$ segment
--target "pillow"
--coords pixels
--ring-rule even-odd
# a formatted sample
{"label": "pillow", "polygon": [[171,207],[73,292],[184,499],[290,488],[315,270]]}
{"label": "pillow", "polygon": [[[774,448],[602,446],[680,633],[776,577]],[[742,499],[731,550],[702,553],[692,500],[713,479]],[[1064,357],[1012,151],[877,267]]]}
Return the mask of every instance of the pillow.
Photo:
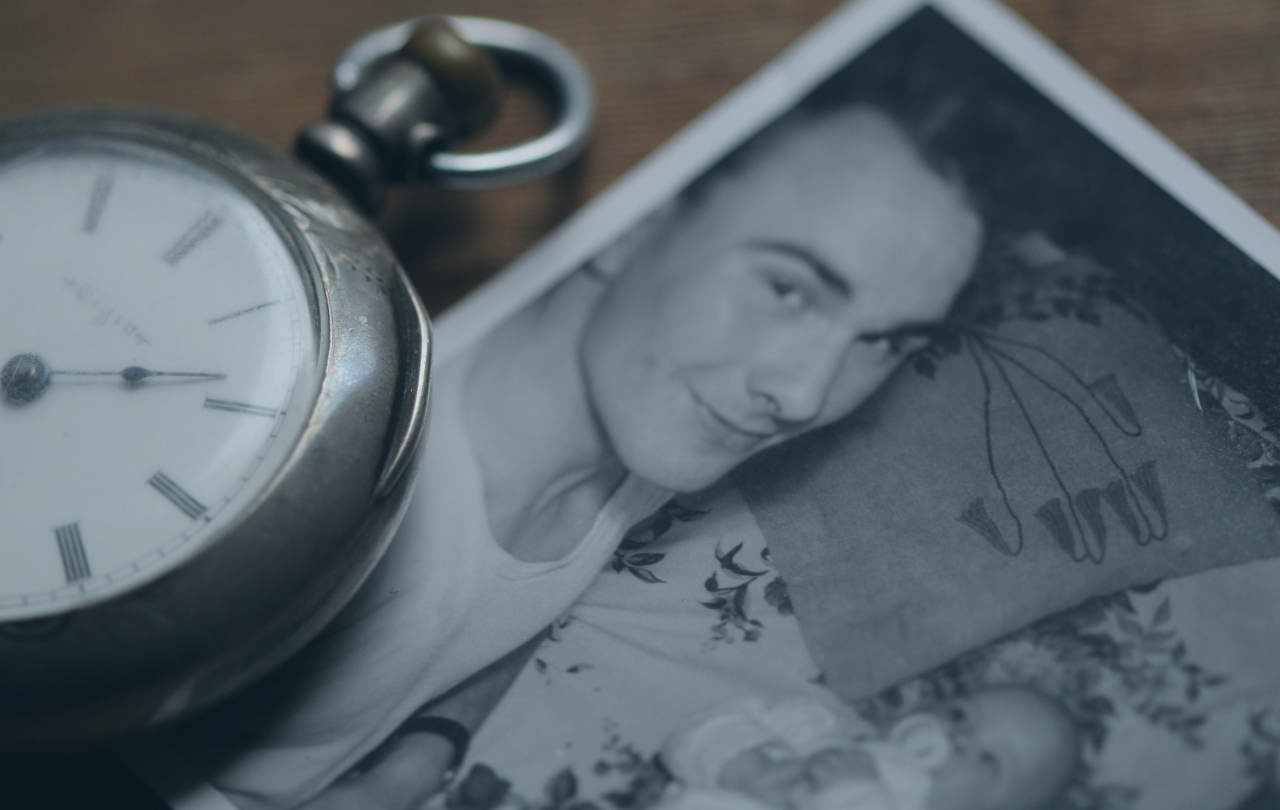
{"label": "pillow", "polygon": [[1007,277],[971,296],[927,351],[908,361],[880,392],[849,418],[754,459],[734,476],[768,542],[810,648],[830,687],[847,700],[859,699],[1091,597],[1162,579],[1280,554],[1280,520],[1230,441],[1237,424],[1196,393],[1194,368],[1115,285],[1105,270],[1083,259],[1071,258]]}

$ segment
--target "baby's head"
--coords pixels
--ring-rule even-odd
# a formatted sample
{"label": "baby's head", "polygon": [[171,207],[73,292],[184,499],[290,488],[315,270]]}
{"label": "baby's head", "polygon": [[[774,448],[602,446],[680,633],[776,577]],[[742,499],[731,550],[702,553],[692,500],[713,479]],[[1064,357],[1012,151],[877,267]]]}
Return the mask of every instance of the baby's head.
{"label": "baby's head", "polygon": [[926,805],[929,810],[1042,810],[1063,793],[1080,766],[1081,742],[1077,726],[1065,709],[1056,701],[1036,691],[1018,686],[985,689],[934,706],[900,721],[889,734],[897,743],[911,747],[913,735],[923,745],[930,727],[942,730],[949,745],[932,769],[933,782]]}

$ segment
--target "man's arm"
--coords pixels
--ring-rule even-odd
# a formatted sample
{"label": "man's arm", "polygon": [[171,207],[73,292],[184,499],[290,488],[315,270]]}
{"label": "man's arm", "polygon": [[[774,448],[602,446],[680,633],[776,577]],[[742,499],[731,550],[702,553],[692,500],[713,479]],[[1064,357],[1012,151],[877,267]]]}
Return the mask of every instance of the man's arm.
{"label": "man's arm", "polygon": [[[302,810],[349,810],[354,807],[375,810],[413,810],[448,786],[449,767],[456,754],[454,743],[442,735],[425,731],[398,731],[364,760],[303,806]],[[457,722],[473,735],[508,690],[545,636],[541,633],[520,647],[469,678],[439,698],[423,706],[413,717],[439,717]]]}

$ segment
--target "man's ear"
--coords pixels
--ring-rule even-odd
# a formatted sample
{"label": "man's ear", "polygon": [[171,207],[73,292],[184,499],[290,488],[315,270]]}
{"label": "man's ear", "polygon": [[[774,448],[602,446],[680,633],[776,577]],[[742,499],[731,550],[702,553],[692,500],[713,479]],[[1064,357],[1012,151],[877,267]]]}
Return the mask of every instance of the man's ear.
{"label": "man's ear", "polygon": [[679,196],[665,202],[643,219],[616,239],[593,258],[590,263],[593,275],[605,281],[611,280],[619,275],[634,255],[654,236],[664,232],[672,221],[680,207]]}

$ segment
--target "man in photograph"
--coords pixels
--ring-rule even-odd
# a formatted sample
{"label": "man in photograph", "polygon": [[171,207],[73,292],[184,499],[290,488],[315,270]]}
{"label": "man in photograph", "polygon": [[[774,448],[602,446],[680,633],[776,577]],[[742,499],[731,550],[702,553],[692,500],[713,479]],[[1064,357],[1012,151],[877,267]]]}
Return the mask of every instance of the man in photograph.
{"label": "man in photograph", "polygon": [[180,732],[188,759],[222,791],[243,808],[322,807],[411,807],[436,791],[466,732],[474,731],[527,658],[511,654],[566,610],[588,588],[627,530],[672,497],[711,486],[752,455],[846,416],[872,395],[922,340],[920,328],[942,320],[971,273],[983,229],[962,188],[929,165],[906,133],[883,113],[855,105],[793,111],[731,155],[618,244],[612,261],[573,275],[434,373],[433,414],[419,492],[387,557],[347,609],[319,639],[264,683]]}

